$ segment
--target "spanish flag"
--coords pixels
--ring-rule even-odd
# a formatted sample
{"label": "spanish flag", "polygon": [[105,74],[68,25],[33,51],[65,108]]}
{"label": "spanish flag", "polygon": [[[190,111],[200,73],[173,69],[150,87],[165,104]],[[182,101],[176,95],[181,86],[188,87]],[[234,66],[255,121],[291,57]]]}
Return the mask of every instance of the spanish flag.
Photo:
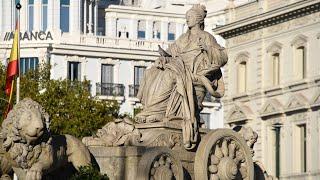
{"label": "spanish flag", "polygon": [[19,32],[18,21],[16,24],[16,28],[14,33],[14,37],[11,52],[10,57],[7,68],[6,84],[5,89],[5,93],[9,96],[10,96],[9,102],[11,102],[11,96],[12,96],[14,80],[15,76],[19,74],[19,70],[18,66],[19,60],[18,61],[19,55]]}

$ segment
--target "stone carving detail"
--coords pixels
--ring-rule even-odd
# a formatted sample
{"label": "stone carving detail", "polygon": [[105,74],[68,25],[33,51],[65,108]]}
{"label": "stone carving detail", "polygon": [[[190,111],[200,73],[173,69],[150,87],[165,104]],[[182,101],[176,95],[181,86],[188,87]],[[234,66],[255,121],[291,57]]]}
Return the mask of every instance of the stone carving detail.
{"label": "stone carving detail", "polygon": [[251,127],[235,127],[234,130],[239,133],[240,133],[240,134],[245,140],[247,144],[247,145],[250,149],[252,156],[253,158],[254,154],[254,148],[253,150],[254,145],[257,141],[258,137],[258,134],[254,131],[253,130]]}
{"label": "stone carving detail", "polygon": [[149,144],[143,143],[141,144],[152,147],[159,146],[167,147],[171,149],[175,149],[183,147],[182,142],[182,135],[177,133],[163,133],[159,135]]}
{"label": "stone carving detail", "polygon": [[244,105],[240,105],[238,106],[234,106],[230,111],[230,112],[227,117],[228,117],[227,120],[229,122],[243,121],[246,120],[251,119],[252,112],[249,108],[249,107]]}
{"label": "stone carving detail", "polygon": [[170,156],[166,155],[161,155],[158,159],[154,161],[152,166],[153,166],[150,171],[150,179],[157,180],[163,179],[164,180],[169,179],[173,179],[174,175],[176,172],[177,171],[176,168],[171,159]]}
{"label": "stone carving detail", "polygon": [[300,108],[302,109],[308,106],[308,101],[305,96],[304,96],[300,94],[297,94],[293,96],[289,98],[289,99],[285,107],[287,109],[285,110],[290,110]]}
{"label": "stone carving detail", "polygon": [[281,104],[278,100],[274,99],[271,99],[267,101],[261,109],[261,116],[266,116],[271,115],[278,114],[283,112],[283,109]]}
{"label": "stone carving detail", "polygon": [[253,179],[253,166],[252,157],[249,148],[239,134],[231,130],[225,129],[218,129],[207,134],[202,140],[197,151],[196,155],[194,169],[195,175],[195,179],[218,179],[222,180],[239,179]]}
{"label": "stone carving detail", "polygon": [[112,146],[135,145],[139,145],[141,137],[141,134],[139,130],[135,128],[134,124],[133,123],[130,119],[126,118],[122,119],[116,119],[115,122],[111,122],[106,124],[103,128],[98,130],[95,136],[91,137],[84,137],[82,141],[82,142],[88,146]]}
{"label": "stone carving detail", "polygon": [[252,32],[245,34],[232,38],[232,44],[238,44],[253,40],[257,38],[257,32]]}
{"label": "stone carving detail", "polygon": [[174,155],[170,149],[161,147],[163,148],[152,148],[145,153],[142,157],[139,163],[139,167],[140,169],[138,172],[137,179],[142,180],[168,180],[170,179],[183,180],[183,170],[182,165],[179,159]]}
{"label": "stone carving detail", "polygon": [[61,167],[66,168],[69,162],[77,169],[81,166],[86,166],[91,164],[90,154],[88,150],[81,141],[72,136],[68,135],[51,136],[49,129],[49,119],[48,115],[44,110],[42,106],[29,98],[26,98],[18,103],[8,115],[7,119],[5,119],[2,125],[1,138],[1,151],[5,152],[4,157],[0,157],[2,162],[4,160],[10,162],[11,166],[7,169],[13,168],[19,179],[25,179],[40,180],[43,176],[49,175],[48,172],[53,172]]}

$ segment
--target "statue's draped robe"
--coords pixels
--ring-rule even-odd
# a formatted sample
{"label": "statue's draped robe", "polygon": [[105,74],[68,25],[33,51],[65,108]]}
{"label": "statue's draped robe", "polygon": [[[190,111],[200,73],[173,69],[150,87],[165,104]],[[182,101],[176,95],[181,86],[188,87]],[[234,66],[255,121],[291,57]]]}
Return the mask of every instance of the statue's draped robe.
{"label": "statue's draped robe", "polygon": [[[198,103],[196,91],[210,92],[213,96],[218,97],[223,96],[224,90],[224,86],[220,69],[227,61],[227,56],[224,48],[220,47],[212,35],[204,31],[200,31],[198,35],[192,35],[189,31],[182,35],[168,48],[168,52],[172,57],[166,59],[170,61],[165,64],[163,70],[154,66],[146,71],[143,81],[139,88],[138,97],[141,101],[144,107],[142,111],[137,116],[149,118],[152,120],[160,121],[164,118],[177,117],[181,117],[184,119],[183,128],[183,135],[184,143],[186,148],[193,148],[197,140],[198,124],[196,113]],[[208,48],[207,52],[199,48],[199,41],[203,41]],[[217,79],[217,73],[219,77]]]}

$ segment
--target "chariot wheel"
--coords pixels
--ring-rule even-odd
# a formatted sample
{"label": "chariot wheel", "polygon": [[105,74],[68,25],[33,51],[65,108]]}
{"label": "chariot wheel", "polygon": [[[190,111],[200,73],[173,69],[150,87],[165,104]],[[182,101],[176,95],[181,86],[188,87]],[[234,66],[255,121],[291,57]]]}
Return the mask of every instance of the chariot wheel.
{"label": "chariot wheel", "polygon": [[139,162],[139,167],[137,176],[136,180],[183,180],[183,168],[181,162],[173,153],[169,148],[163,147],[156,147],[148,149],[146,153],[144,153]]}
{"label": "chariot wheel", "polygon": [[247,180],[254,180],[254,172],[252,156],[250,150],[242,136],[230,129],[218,129],[210,132],[203,138],[200,143],[196,153],[194,166],[195,180],[240,180],[242,179]]}

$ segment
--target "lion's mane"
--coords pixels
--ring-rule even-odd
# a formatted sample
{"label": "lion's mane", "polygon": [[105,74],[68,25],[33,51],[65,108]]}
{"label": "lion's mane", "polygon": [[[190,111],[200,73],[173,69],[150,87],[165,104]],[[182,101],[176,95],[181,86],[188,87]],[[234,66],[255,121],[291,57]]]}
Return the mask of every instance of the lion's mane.
{"label": "lion's mane", "polygon": [[[7,117],[2,124],[2,128],[1,137],[3,139],[2,148],[9,153],[10,156],[21,168],[26,169],[30,168],[37,160],[40,154],[41,154],[42,148],[46,146],[50,146],[51,137],[49,129],[49,117],[42,106],[38,103],[29,98],[25,98],[16,105],[14,107],[9,113]],[[23,127],[20,127],[19,122],[21,116],[26,110],[30,110],[39,111],[41,115],[42,122],[44,123],[44,132],[42,136],[38,139],[36,144],[27,144],[26,140],[19,134]]]}

